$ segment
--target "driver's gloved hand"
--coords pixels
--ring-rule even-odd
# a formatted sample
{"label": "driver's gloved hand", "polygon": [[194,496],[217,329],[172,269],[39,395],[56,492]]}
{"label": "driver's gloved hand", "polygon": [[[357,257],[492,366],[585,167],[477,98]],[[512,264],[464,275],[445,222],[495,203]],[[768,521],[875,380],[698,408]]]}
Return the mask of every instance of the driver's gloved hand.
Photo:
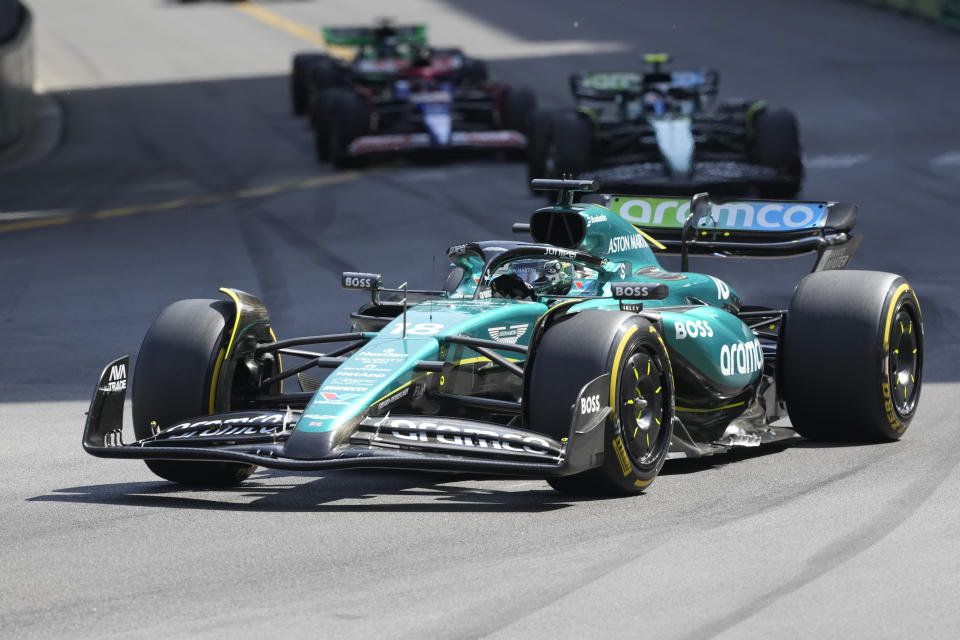
{"label": "driver's gloved hand", "polygon": [[493,298],[524,299],[536,301],[537,297],[534,287],[514,274],[503,274],[492,280],[490,285]]}

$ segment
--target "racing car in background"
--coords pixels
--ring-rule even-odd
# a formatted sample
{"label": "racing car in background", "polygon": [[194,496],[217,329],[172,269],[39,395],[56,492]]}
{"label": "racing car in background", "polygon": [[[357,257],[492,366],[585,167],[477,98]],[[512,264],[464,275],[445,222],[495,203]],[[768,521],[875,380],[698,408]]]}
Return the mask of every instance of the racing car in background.
{"label": "racing car in background", "polygon": [[[631,494],[645,491],[668,458],[697,457],[804,436],[827,441],[882,441],[900,438],[916,413],[922,384],[923,328],[917,296],[902,277],[889,273],[844,270],[860,240],[851,234],[857,207],[838,202],[716,201],[701,193],[688,202],[599,193],[596,181],[538,180],[533,186],[560,192],[556,205],[540,209],[513,230],[533,239],[468,242],[447,249],[451,268],[441,291],[385,288],[380,273],[343,273],[342,287],[367,292],[372,299],[352,314],[350,332],[277,340],[265,305],[252,295],[224,287],[228,300],[181,300],[165,308],[149,328],[138,355],[132,389],[134,442],[124,444],[122,423],[129,368],[127,356],[107,364],[94,391],[82,444],[94,456],[144,459],[152,471],[167,480],[196,485],[238,484],[258,465],[275,469],[410,468],[545,478],[556,490],[576,494]],[[786,310],[744,303],[730,285],[716,277],[688,271],[689,255],[787,256],[816,252],[815,270],[800,281]],[[653,250],[680,253],[681,272],[664,271]],[[788,414],[793,428],[775,424]]]}
{"label": "racing car in background", "polygon": [[532,117],[528,153],[528,176],[573,176],[600,180],[607,188],[622,193],[689,193],[706,188],[736,190],[755,189],[759,197],[786,199],[796,197],[802,186],[804,174],[796,116],[786,109],[773,109],[762,101],[735,100],[715,103],[720,75],[714,69],[668,70],[662,66],[670,60],[667,54],[647,54],[644,61],[651,66],[644,72],[577,73],[570,75],[570,86],[577,108],[563,111],[536,111]]}
{"label": "racing car in background", "polygon": [[294,113],[307,113],[313,130],[317,160],[331,162],[338,167],[349,166],[365,155],[443,149],[503,149],[518,159],[525,157],[527,121],[537,102],[531,90],[489,82],[485,63],[466,56],[458,49],[441,49],[428,46],[425,25],[402,26],[384,23],[376,27],[328,28],[323,29],[328,48],[348,49],[354,56],[348,61],[323,53],[298,54],[293,61],[291,88]]}

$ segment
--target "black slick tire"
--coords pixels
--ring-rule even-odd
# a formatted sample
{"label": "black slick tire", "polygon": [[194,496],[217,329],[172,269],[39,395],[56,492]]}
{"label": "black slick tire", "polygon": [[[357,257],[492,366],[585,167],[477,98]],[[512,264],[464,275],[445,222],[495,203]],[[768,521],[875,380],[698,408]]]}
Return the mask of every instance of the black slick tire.
{"label": "black slick tire", "polygon": [[325,55],[314,53],[302,53],[295,55],[293,59],[290,80],[292,110],[294,114],[299,115],[306,113],[309,105],[309,89],[308,84],[310,71],[313,66],[328,60]]}
{"label": "black slick tire", "polygon": [[601,466],[572,476],[552,478],[548,481],[553,488],[563,493],[590,496],[638,494],[647,488],[660,471],[669,451],[674,415],[674,390],[672,372],[666,348],[656,329],[644,318],[625,312],[587,310],[561,319],[548,328],[536,346],[525,382],[525,402],[528,428],[558,439],[567,437],[572,417],[572,408],[582,387],[599,375],[611,374],[611,413],[604,426],[604,459]]}
{"label": "black slick tire", "polygon": [[322,163],[330,160],[330,143],[329,138],[332,121],[332,97],[336,95],[337,90],[323,90],[316,95],[310,104],[310,120],[314,138],[314,147],[317,160]]}
{"label": "black slick tire", "polygon": [[467,83],[476,86],[482,86],[488,81],[488,69],[486,63],[481,60],[470,58],[464,58],[461,76]]}
{"label": "black slick tire", "polygon": [[593,142],[593,126],[588,117],[577,112],[565,112],[556,114],[553,120],[553,134],[554,166],[558,177],[568,177],[575,178],[582,173],[593,168],[594,163]]}
{"label": "black slick tire", "polygon": [[763,108],[754,115],[749,125],[752,135],[750,150],[751,159],[757,163],[777,170],[782,179],[775,183],[757,185],[760,197],[775,199],[791,199],[796,197],[802,185],[803,171],[798,125],[795,115],[787,109],[777,109]]}
{"label": "black slick tire", "polygon": [[[232,303],[216,300],[190,299],[176,302],[168,306],[160,313],[147,332],[137,358],[132,390],[134,431],[138,440],[152,435],[151,420],[165,428],[183,420],[211,413],[211,386],[231,330],[235,311]],[[253,465],[219,462],[147,460],[146,464],[156,475],[171,481],[190,485],[229,486],[239,484],[256,469]]]}
{"label": "black slick tire", "polygon": [[920,308],[914,292],[903,278],[894,274],[868,271],[827,271],[809,274],[799,283],[790,304],[778,362],[781,390],[794,429],[803,436],[816,440],[867,442],[896,440],[902,436],[915,414],[921,392],[924,338]]}
{"label": "black slick tire", "polygon": [[327,133],[328,159],[338,169],[348,168],[358,165],[359,161],[348,153],[349,146],[356,139],[366,134],[368,130],[369,122],[366,102],[356,93],[345,89],[331,89],[329,93],[330,107]]}
{"label": "black slick tire", "polygon": [[[502,112],[502,123],[505,129],[517,131],[525,135],[528,135],[531,114],[536,109],[536,97],[532,90],[525,87],[510,87],[503,93]],[[516,149],[507,151],[507,158],[512,161],[522,161],[526,156],[526,149]]]}
{"label": "black slick tire", "polygon": [[[536,110],[531,113],[527,135],[528,139],[527,156],[527,182],[529,186],[531,180],[539,178],[555,178],[553,142],[553,113],[546,110]],[[530,186],[532,194],[538,194]]]}

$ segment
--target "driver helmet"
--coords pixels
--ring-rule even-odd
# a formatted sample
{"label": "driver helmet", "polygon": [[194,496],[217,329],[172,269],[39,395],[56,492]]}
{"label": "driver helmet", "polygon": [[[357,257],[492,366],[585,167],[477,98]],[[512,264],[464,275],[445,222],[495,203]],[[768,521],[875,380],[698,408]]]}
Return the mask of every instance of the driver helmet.
{"label": "driver helmet", "polygon": [[571,264],[552,259],[523,259],[513,261],[509,266],[509,272],[532,286],[538,295],[567,295],[571,288],[573,280],[573,268]]}
{"label": "driver helmet", "polygon": [[647,111],[651,112],[657,115],[662,115],[666,109],[664,94],[657,90],[648,90],[643,95],[643,101]]}

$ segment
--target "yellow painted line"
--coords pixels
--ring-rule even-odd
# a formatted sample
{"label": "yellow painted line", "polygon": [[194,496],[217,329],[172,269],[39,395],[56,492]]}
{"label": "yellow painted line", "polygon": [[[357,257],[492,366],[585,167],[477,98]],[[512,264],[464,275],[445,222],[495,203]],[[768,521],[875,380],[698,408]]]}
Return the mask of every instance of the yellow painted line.
{"label": "yellow painted line", "polygon": [[66,224],[72,221],[71,216],[58,216],[49,218],[35,219],[0,225],[0,233],[10,231]]}
{"label": "yellow painted line", "polygon": [[322,32],[307,27],[267,9],[253,1],[244,1],[233,4],[237,10],[266,25],[284,32],[295,37],[325,49],[332,56],[348,61],[354,58],[356,51],[353,47],[327,44]]}
{"label": "yellow painted line", "polygon": [[[286,193],[319,188],[355,180],[366,175],[375,173],[383,169],[376,168],[368,170],[344,172],[295,181],[242,189],[228,193],[182,198],[167,201],[99,210],[93,213],[90,218],[98,220],[108,219],[146,213],[167,211],[176,209],[209,205],[244,199],[261,198]],[[0,225],[0,233],[11,231],[64,224],[90,219],[86,217],[64,216],[36,219]]]}

